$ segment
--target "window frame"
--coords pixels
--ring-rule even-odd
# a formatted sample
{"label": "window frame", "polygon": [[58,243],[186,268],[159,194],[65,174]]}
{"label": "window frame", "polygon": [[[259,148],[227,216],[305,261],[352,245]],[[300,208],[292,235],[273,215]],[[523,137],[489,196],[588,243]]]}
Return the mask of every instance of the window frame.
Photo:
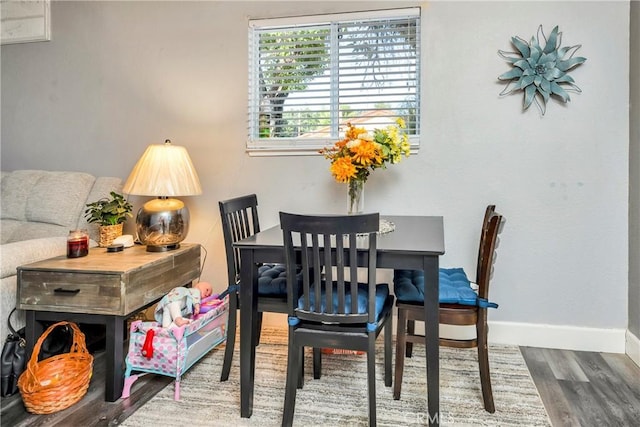
{"label": "window frame", "polygon": [[[308,25],[320,26],[324,25],[334,28],[336,23],[343,22],[389,19],[404,17],[417,19],[416,33],[418,42],[415,53],[415,94],[417,101],[416,128],[417,134],[409,136],[412,154],[419,152],[422,108],[422,65],[421,38],[423,21],[420,7],[403,8],[316,15],[309,15],[279,18],[249,19],[248,32],[248,63],[249,67],[248,102],[248,122],[246,148],[247,153],[252,156],[313,155],[321,155],[317,152],[322,148],[331,145],[342,136],[339,129],[335,135],[339,122],[337,113],[330,116],[331,137],[303,138],[298,137],[282,138],[259,138],[260,92],[260,86],[257,82],[260,69],[258,64],[260,51],[257,40],[259,31],[271,28],[287,27],[292,28]],[[331,52],[331,67],[336,67],[340,59],[337,53]],[[339,105],[335,91],[331,90],[330,98],[332,103]]]}

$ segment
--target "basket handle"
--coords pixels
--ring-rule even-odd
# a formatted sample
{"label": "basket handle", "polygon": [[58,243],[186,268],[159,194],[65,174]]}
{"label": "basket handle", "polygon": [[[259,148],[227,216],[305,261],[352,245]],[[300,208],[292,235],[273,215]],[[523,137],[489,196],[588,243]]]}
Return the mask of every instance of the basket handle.
{"label": "basket handle", "polygon": [[50,325],[38,339],[33,349],[30,359],[27,364],[27,368],[34,376],[42,344],[47,337],[56,327],[68,325],[73,330],[73,341],[69,353],[88,353],[84,334],[80,330],[77,324],[73,322],[63,321]]}

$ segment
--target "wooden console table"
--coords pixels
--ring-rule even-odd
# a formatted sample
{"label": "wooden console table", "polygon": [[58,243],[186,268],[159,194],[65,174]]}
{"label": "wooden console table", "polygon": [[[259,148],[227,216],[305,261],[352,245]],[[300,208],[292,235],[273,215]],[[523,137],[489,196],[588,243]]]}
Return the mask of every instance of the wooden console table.
{"label": "wooden console table", "polygon": [[128,331],[125,331],[126,319],[136,313],[154,304],[172,288],[190,284],[200,276],[200,244],[181,244],[180,249],[164,252],[147,252],[146,247],[136,245],[121,252],[107,252],[105,248],[92,248],[87,257],[73,258],[61,256],[17,267],[17,294],[18,308],[26,311],[26,324],[27,358],[29,358],[36,341],[44,331],[42,321],[71,321],[79,323],[102,324],[106,326],[106,361],[107,365],[105,399],[112,402],[120,398],[124,381],[124,347]]}

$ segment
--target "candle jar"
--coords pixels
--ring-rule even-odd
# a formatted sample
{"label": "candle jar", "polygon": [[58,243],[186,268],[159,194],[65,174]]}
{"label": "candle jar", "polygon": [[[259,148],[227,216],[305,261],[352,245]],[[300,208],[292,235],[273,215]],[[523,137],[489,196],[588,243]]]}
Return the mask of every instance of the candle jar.
{"label": "candle jar", "polygon": [[75,258],[87,256],[89,251],[89,237],[88,233],[86,229],[80,229],[76,230],[70,230],[67,240],[67,258]]}

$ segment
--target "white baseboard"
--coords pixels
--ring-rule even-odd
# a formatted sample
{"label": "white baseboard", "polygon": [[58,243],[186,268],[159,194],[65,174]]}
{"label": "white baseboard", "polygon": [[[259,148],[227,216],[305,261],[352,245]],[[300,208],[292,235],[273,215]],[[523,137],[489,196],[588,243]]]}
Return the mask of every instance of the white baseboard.
{"label": "white baseboard", "polygon": [[[593,328],[558,325],[535,324],[514,322],[489,321],[489,343],[572,350],[617,353],[625,354],[625,340],[626,342],[626,352],[640,366],[640,343],[638,338],[627,332],[625,338],[625,329],[615,329]],[[475,327],[440,325],[440,336],[467,338],[475,336]],[[263,325],[278,326],[286,327],[286,315],[269,313],[263,317]],[[423,333],[422,323],[417,323],[416,332]],[[394,332],[397,319],[394,315]]]}
{"label": "white baseboard", "polygon": [[634,335],[628,330],[626,332],[626,353],[631,359],[634,363],[640,367],[640,339]]}
{"label": "white baseboard", "polygon": [[[509,322],[489,321],[489,333],[488,337],[489,343],[559,349],[617,353],[625,353],[625,329],[606,329],[566,326]],[[440,325],[440,336],[453,338],[468,339],[475,337],[475,327]],[[423,333],[423,329],[420,324],[415,326],[418,333]]]}
{"label": "white baseboard", "polygon": [[625,353],[625,329],[612,329],[579,327],[563,325],[529,324],[525,323],[496,321],[489,323],[489,342],[525,346],[585,351],[620,353]]}

